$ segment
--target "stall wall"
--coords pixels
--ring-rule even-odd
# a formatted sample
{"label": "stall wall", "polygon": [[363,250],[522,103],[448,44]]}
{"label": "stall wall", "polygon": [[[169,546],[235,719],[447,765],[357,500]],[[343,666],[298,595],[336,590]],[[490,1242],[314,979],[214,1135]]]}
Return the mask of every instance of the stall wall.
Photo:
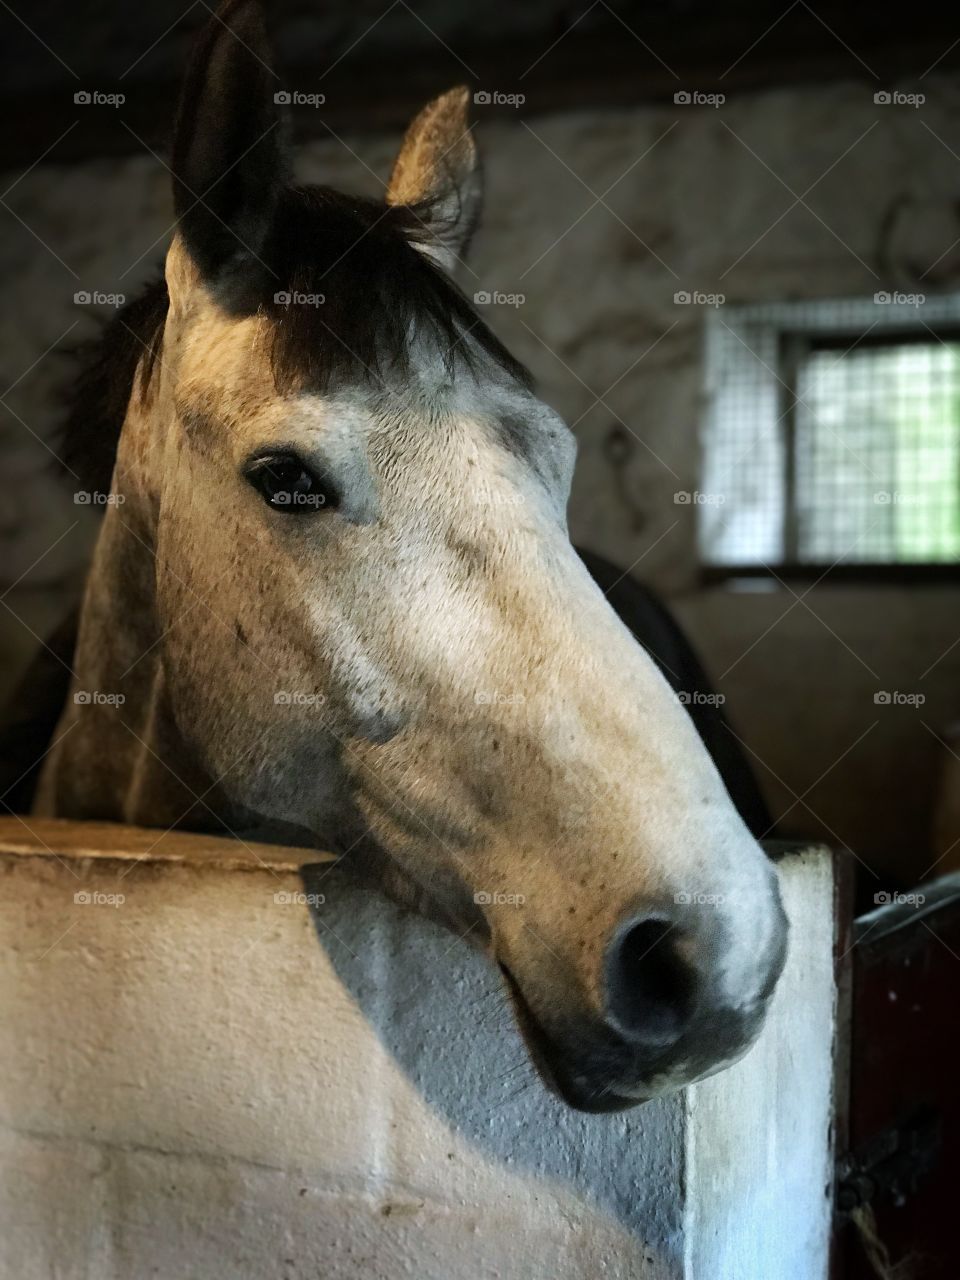
{"label": "stall wall", "polygon": [[[782,863],[783,896],[794,940],[762,1038],[739,1064],[683,1092],[619,1114],[591,1116],[572,1111],[547,1092],[535,1074],[515,1028],[496,968],[464,941],[353,887],[326,864],[298,871],[257,848],[244,860],[227,841],[224,861],[158,863],[155,833],[122,862],[67,847],[47,822],[27,857],[0,841],[0,1273],[3,1280],[254,1280],[324,1276],[326,1280],[712,1280],[826,1280],[831,1220],[833,1068],[837,994],[833,970],[834,892],[831,859],[822,851],[795,852]],[[6,823],[19,845],[31,838]]]}

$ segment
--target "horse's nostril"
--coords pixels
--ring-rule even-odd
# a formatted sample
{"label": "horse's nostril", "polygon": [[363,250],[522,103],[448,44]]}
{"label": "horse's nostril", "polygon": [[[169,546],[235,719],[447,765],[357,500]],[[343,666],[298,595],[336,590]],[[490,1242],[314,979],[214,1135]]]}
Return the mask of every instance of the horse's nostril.
{"label": "horse's nostril", "polygon": [[651,1046],[665,1047],[676,1042],[689,1021],[695,1002],[695,975],[681,955],[679,930],[673,922],[660,918],[639,920],[616,938],[608,954],[607,975],[609,1014],[623,1034]]}

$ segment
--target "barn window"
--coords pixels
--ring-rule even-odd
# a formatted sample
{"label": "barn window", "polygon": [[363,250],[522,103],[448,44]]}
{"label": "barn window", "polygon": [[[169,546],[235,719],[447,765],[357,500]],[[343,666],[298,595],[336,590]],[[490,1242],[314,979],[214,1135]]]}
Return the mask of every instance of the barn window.
{"label": "barn window", "polygon": [[909,566],[943,570],[960,562],[960,298],[880,293],[868,300],[716,308],[707,330],[707,411],[702,488],[679,499],[697,503],[701,555],[712,575],[838,571],[882,575]]}

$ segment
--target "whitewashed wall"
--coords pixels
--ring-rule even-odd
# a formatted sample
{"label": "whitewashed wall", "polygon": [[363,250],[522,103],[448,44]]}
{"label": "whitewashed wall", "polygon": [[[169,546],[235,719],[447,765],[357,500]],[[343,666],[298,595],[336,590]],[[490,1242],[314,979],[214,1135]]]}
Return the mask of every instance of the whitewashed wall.
{"label": "whitewashed wall", "polygon": [[[492,325],[535,370],[547,397],[575,427],[581,452],[570,515],[574,537],[639,574],[669,596],[719,682],[738,731],[755,753],[760,780],[788,830],[852,844],[881,867],[894,864],[896,849],[922,850],[940,767],[938,743],[913,710],[890,707],[877,719],[872,694],[879,688],[926,691],[926,719],[932,731],[960,715],[960,646],[955,647],[958,592],[952,588],[843,590],[824,584],[798,607],[787,590],[735,595],[701,589],[697,583],[693,508],[674,505],[673,494],[698,485],[702,313],[672,301],[678,288],[724,293],[730,302],[869,294],[882,286],[910,287],[936,261],[921,286],[928,292],[958,285],[960,167],[948,148],[960,131],[960,85],[935,73],[924,78],[924,108],[877,107],[863,82],[792,88],[738,97],[718,109],[662,107],[489,122],[476,110],[489,183],[486,213],[465,287],[526,295],[522,307],[490,307]],[[91,331],[90,316],[71,302],[77,288],[133,292],[160,250],[171,220],[167,173],[153,156],[58,168],[55,151],[17,183],[6,200],[31,231],[5,213],[0,250],[6,288],[0,366],[16,416],[1,419],[0,458],[15,482],[4,486],[0,525],[0,583],[9,584],[30,570],[6,602],[40,635],[75,584],[89,542],[77,509],[42,473],[50,458],[31,432],[48,440],[55,413],[50,346]],[[303,175],[376,194],[388,171],[397,138],[354,136],[306,147]],[[4,611],[2,637],[11,676],[36,642],[30,633]],[[608,455],[609,430],[618,419],[633,431],[627,458],[613,466]],[[902,786],[883,786],[895,768]]]}
{"label": "whitewashed wall", "polygon": [[[321,1276],[331,1280],[713,1280],[825,1280],[830,1222],[832,1065],[835,1006],[831,864],[822,851],[790,855],[782,865],[785,902],[792,926],[791,951],[768,1028],[741,1064],[681,1094],[619,1115],[591,1117],[572,1112],[543,1090],[527,1061],[493,968],[461,941],[314,866],[301,878],[284,853],[265,866],[229,842],[203,841],[204,865],[156,862],[175,837],[140,863],[128,860],[157,842],[153,832],[122,861],[84,855],[44,823],[36,839],[7,820],[0,844],[0,1276],[5,1280],[251,1280]],[[324,895],[311,914],[296,895]]]}

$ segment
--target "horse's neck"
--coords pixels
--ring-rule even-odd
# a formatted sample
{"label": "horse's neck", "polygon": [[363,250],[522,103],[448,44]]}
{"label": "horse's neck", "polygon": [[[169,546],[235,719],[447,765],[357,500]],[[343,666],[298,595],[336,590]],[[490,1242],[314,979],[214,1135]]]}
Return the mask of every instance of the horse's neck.
{"label": "horse's neck", "polygon": [[187,778],[179,782],[166,766],[176,769],[176,746],[169,733],[172,722],[166,712],[163,670],[156,644],[158,637],[152,595],[152,559],[149,548],[138,543],[142,535],[121,507],[107,508],[83,602],[68,698],[41,776],[36,803],[37,811],[49,815],[146,823],[173,823],[190,803]]}
{"label": "horse's neck", "polygon": [[123,503],[107,506],[85,592],[68,699],[41,774],[35,805],[37,812],[53,816],[102,819],[148,825],[218,827],[223,801],[177,731],[169,701],[162,656],[162,636],[155,604],[154,539],[157,506],[147,493],[141,469],[145,454],[164,443],[148,439],[149,420],[145,414],[129,414],[119,447],[114,488],[123,493]]}

